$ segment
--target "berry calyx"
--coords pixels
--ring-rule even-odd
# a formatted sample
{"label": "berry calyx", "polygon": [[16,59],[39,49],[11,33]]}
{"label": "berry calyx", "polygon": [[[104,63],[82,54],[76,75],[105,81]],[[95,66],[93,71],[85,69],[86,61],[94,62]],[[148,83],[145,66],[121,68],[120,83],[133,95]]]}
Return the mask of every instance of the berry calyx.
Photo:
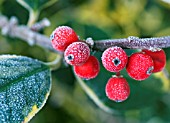
{"label": "berry calyx", "polygon": [[108,71],[113,72],[118,72],[122,70],[126,65],[128,60],[128,57],[125,51],[120,47],[114,46],[116,47],[111,47],[105,50],[102,55],[102,63],[103,65]]}
{"label": "berry calyx", "polygon": [[81,42],[75,42],[71,44],[66,48],[66,49],[64,53],[64,57],[67,63],[71,65],[81,65],[87,61],[90,55],[90,50],[89,46],[85,43]]}
{"label": "berry calyx", "polygon": [[100,70],[100,67],[99,62],[97,58],[93,56],[90,56],[89,58],[83,65],[79,66],[74,66],[74,70],[75,74],[81,78],[87,79],[91,79],[96,77],[98,74]]}
{"label": "berry calyx", "polygon": [[112,100],[116,102],[121,102],[125,100],[129,97],[130,93],[130,88],[128,83],[125,78],[124,78],[120,76],[121,77],[115,76],[113,76],[113,77],[109,79],[106,85],[105,91],[107,96],[110,100]]}
{"label": "berry calyx", "polygon": [[68,45],[79,40],[77,35],[73,29],[67,26],[60,26],[56,28],[52,33],[50,37],[50,39],[52,42],[52,44],[53,48],[59,51],[64,51],[67,47]]}
{"label": "berry calyx", "polygon": [[151,74],[154,68],[154,64],[152,59],[149,55],[139,52],[141,53],[135,53],[130,56],[126,67],[127,72],[130,77],[136,80],[144,80],[148,78]]}
{"label": "berry calyx", "polygon": [[162,71],[166,64],[166,55],[163,49],[157,50],[158,51],[153,51],[145,49],[143,50],[142,50],[145,54],[149,55],[153,60],[154,64],[154,68],[153,73]]}

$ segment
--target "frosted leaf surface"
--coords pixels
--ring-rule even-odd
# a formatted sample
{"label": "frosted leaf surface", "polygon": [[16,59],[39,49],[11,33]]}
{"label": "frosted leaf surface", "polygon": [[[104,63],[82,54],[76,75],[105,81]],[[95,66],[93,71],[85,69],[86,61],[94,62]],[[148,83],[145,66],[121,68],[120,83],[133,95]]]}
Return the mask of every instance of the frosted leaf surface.
{"label": "frosted leaf surface", "polygon": [[40,109],[44,104],[46,100],[50,90],[51,84],[51,76],[49,68],[41,62],[27,57],[11,55],[1,55],[0,58],[0,123],[13,123],[26,122],[30,120]]}

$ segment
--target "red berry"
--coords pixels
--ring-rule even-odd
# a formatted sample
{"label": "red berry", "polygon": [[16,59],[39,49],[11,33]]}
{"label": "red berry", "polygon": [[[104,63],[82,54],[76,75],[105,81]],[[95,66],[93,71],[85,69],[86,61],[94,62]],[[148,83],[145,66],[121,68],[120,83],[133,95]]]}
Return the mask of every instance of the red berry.
{"label": "red berry", "polygon": [[136,80],[144,80],[148,78],[151,74],[154,68],[154,64],[152,59],[149,55],[142,53],[135,53],[133,54],[129,57],[129,58],[126,68],[127,72],[129,76]]}
{"label": "red berry", "polygon": [[93,56],[90,56],[89,58],[83,65],[79,66],[74,66],[74,70],[75,74],[81,78],[87,79],[91,79],[96,77],[98,74],[100,70],[100,67],[99,62],[97,58]]}
{"label": "red berry", "polygon": [[150,56],[153,60],[154,64],[154,68],[153,73],[162,71],[166,64],[166,56],[165,52],[161,49],[157,51],[153,51],[145,49],[146,50],[142,50],[143,52]]}
{"label": "red berry", "polygon": [[54,30],[50,37],[51,41],[52,41],[52,45],[56,50],[60,51],[64,51],[67,47],[68,45],[79,40],[77,35],[73,29],[67,26],[60,26]]}
{"label": "red berry", "polygon": [[67,63],[71,65],[81,65],[87,61],[90,55],[90,50],[89,46],[85,43],[81,42],[75,42],[71,44],[66,48],[66,49],[64,53],[64,57]]}
{"label": "red berry", "polygon": [[126,65],[128,60],[128,57],[125,51],[120,47],[114,46],[116,47],[112,47],[105,50],[102,55],[102,61],[103,65],[108,71],[113,72],[118,72],[122,70]]}
{"label": "red berry", "polygon": [[115,76],[115,77],[110,78],[107,83],[106,86],[105,90],[106,94],[109,99],[114,101],[117,102],[121,102],[125,100],[129,97],[130,93],[130,88],[128,83],[125,78],[121,77],[119,77]]}

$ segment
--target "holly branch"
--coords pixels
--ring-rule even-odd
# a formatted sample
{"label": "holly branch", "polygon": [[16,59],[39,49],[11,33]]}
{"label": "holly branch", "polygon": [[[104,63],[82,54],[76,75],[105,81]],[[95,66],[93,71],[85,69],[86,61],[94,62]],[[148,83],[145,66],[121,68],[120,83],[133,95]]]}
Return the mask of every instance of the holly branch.
{"label": "holly branch", "polygon": [[94,48],[97,49],[102,50],[102,51],[108,48],[109,47],[114,46],[118,46],[123,48],[134,49],[144,49],[161,48],[165,48],[170,47],[170,36],[157,37],[147,38],[140,38],[133,36],[129,36],[128,38],[118,39],[114,39],[100,40],[95,42],[95,44]]}
{"label": "holly branch", "polygon": [[[28,26],[24,25],[18,25],[18,21],[16,17],[12,17],[8,20],[6,16],[0,15],[0,25],[1,31],[3,35],[7,35],[11,37],[20,39],[26,42],[30,45],[37,45],[49,50],[53,52],[59,52],[52,47],[51,42],[49,36],[46,36],[35,31],[36,29],[36,28],[35,24],[33,28],[29,28]],[[104,51],[106,49],[112,46],[118,46],[127,49],[143,49],[162,48],[166,48],[170,47],[170,36],[157,37],[147,38],[140,38],[133,36],[129,36],[128,38],[116,39],[94,40],[96,41],[91,40],[93,45],[93,49],[96,50]],[[42,24],[41,26],[45,26],[45,23],[44,25]],[[39,28],[41,27],[36,27]],[[48,23],[47,25],[49,25]]]}

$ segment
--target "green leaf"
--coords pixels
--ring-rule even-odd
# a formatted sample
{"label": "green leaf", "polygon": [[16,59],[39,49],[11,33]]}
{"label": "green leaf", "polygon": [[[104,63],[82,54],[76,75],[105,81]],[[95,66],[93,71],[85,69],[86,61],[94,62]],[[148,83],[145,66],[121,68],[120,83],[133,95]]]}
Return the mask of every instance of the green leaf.
{"label": "green leaf", "polygon": [[31,10],[35,11],[40,10],[53,4],[58,0],[17,0],[17,2],[21,4],[23,6],[30,11]]}
{"label": "green leaf", "polygon": [[0,122],[12,123],[27,122],[42,108],[46,101],[49,94],[49,92],[51,88],[51,76],[50,69],[40,61],[32,59],[27,57],[12,55],[1,55],[0,58]]}
{"label": "green leaf", "polygon": [[67,85],[72,86],[74,85],[75,78],[74,75],[70,66],[68,67],[61,67],[57,70],[53,72],[58,81],[59,81],[63,84],[65,84],[65,86],[69,86]]}
{"label": "green leaf", "polygon": [[101,62],[101,55],[103,54],[98,52],[94,54],[99,59],[100,63],[100,72],[98,76],[94,79],[88,80],[83,80],[77,77],[78,81],[82,87],[85,91],[96,104],[101,108],[107,112],[111,113],[118,114],[122,113],[128,110],[134,110],[144,108],[149,106],[153,106],[158,99],[159,99],[162,94],[163,90],[162,89],[163,84],[159,78],[154,77],[154,75],[151,75],[147,80],[143,81],[136,81],[129,77],[127,74],[126,70],[123,70],[121,73],[127,80],[130,86],[131,92],[130,96],[126,101],[119,103],[117,103],[108,99],[105,93],[105,86],[108,80],[114,73],[108,72],[103,66]]}
{"label": "green leaf", "polygon": [[49,6],[55,3],[57,0],[17,0],[17,2],[26,8],[29,12],[29,17],[27,25],[30,27],[36,22],[39,16],[40,11],[44,8]]}

